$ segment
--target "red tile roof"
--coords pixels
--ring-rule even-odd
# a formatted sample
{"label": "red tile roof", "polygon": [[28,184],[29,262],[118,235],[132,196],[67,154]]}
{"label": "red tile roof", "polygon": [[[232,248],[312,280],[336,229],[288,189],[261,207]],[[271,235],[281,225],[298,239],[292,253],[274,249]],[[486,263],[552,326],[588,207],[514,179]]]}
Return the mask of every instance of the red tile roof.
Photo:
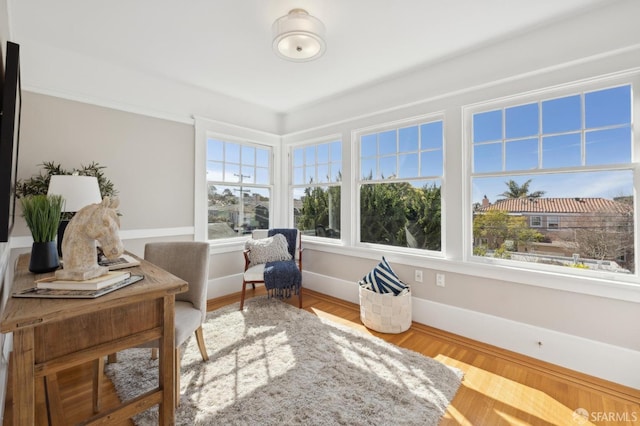
{"label": "red tile roof", "polygon": [[507,211],[511,213],[590,213],[606,211],[622,214],[628,214],[632,213],[633,209],[631,205],[625,203],[603,198],[520,198],[516,199],[506,199],[498,200],[494,203],[487,206],[481,206],[475,211],[482,212],[496,210]]}

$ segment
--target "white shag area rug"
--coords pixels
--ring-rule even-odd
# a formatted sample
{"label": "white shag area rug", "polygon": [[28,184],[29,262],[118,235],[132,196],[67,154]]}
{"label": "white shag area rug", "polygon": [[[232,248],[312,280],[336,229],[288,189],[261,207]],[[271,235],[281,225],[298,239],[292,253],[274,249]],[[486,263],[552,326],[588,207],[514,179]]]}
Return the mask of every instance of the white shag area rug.
{"label": "white shag area rug", "polygon": [[[248,299],[242,312],[237,303],[209,313],[203,328],[210,361],[203,362],[194,337],[189,339],[182,348],[181,373],[181,401],[176,413],[176,425],[402,425],[437,425],[461,383],[462,372],[433,359],[388,343],[378,338],[326,320],[277,300],[264,297]],[[106,365],[107,374],[113,381],[121,399],[127,400],[157,386],[157,361],[150,360],[150,349],[131,349],[118,353],[118,363]],[[139,425],[157,425],[157,406],[136,416],[133,420]]]}

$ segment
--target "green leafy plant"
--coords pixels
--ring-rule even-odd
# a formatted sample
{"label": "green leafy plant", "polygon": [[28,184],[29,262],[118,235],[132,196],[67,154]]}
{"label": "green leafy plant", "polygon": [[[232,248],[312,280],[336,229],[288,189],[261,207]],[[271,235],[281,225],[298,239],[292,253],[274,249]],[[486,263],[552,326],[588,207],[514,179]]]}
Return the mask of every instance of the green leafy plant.
{"label": "green leafy plant", "polygon": [[28,227],[32,234],[34,242],[47,242],[54,241],[57,235],[63,203],[63,196],[55,195],[48,196],[46,195],[31,195],[20,198],[24,217]]}
{"label": "green leafy plant", "polygon": [[[112,197],[118,194],[113,184],[104,174],[105,166],[101,166],[99,163],[93,162],[86,166],[82,164],[80,167],[69,170],[63,169],[61,165],[54,162],[44,162],[39,165],[43,168],[39,175],[35,175],[28,179],[19,180],[16,185],[16,193],[19,198],[36,195],[46,195],[48,190],[50,178],[54,175],[75,175],[96,177],[102,197],[108,196]],[[62,218],[66,220],[70,219],[74,213],[66,212],[62,214]]]}

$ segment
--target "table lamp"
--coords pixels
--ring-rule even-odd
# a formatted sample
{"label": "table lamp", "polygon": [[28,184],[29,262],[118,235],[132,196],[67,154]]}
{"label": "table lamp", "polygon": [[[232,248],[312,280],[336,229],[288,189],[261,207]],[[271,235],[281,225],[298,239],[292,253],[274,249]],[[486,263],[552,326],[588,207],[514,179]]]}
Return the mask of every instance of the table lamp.
{"label": "table lamp", "polygon": [[[102,199],[97,178],[92,176],[66,175],[53,175],[50,179],[47,195],[62,195],[64,202],[62,212],[67,213],[74,213],[78,211],[89,204],[100,203]],[[62,258],[62,252],[61,248],[65,230],[69,222],[69,215],[65,215],[61,221],[58,229],[57,242],[58,255]]]}

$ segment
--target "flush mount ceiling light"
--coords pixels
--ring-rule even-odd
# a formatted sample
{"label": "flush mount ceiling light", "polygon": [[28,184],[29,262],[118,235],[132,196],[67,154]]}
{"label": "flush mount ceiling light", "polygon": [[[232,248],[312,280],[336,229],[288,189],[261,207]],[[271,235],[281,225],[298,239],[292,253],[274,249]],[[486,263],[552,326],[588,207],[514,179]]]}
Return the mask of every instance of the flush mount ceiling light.
{"label": "flush mount ceiling light", "polygon": [[325,27],[318,19],[308,14],[307,10],[299,9],[291,9],[288,14],[277,19],[272,26],[273,38],[273,48],[275,53],[282,58],[290,61],[299,62],[310,61],[319,58],[326,51],[326,45],[324,38]]}

